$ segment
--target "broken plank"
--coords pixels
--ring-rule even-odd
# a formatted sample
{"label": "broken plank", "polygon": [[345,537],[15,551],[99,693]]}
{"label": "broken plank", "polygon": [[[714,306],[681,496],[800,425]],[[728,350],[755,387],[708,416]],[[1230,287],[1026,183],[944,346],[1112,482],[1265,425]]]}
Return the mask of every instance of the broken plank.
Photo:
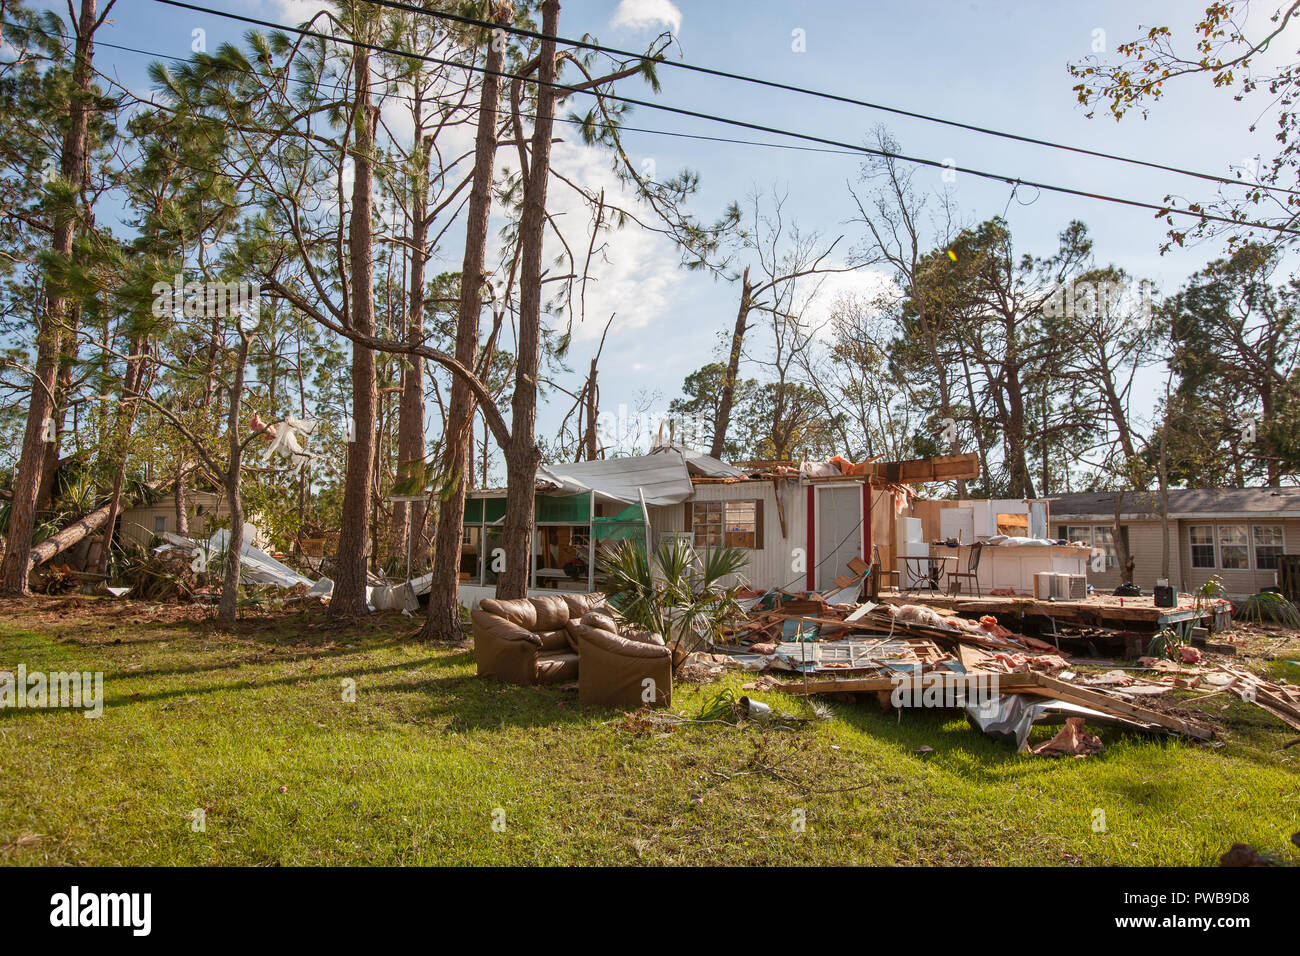
{"label": "broken plank", "polygon": [[1213,730],[1209,726],[1195,721],[1183,719],[1118,699],[1108,694],[1070,684],[1039,674],[1033,674],[1037,692],[1053,698],[1131,717],[1146,723],[1151,723],[1202,740],[1213,739]]}
{"label": "broken plank", "polygon": [[[833,680],[788,681],[776,685],[775,689],[794,695],[837,693],[866,693],[891,691],[896,687],[911,687],[919,694],[927,688],[924,680],[900,676],[894,677],[874,677]],[[1034,674],[1006,674],[995,672],[976,672],[991,679],[996,677],[998,689],[1016,692],[1023,690],[1031,692],[1035,690]],[[936,676],[955,679],[974,676],[970,674],[932,672],[925,677]]]}

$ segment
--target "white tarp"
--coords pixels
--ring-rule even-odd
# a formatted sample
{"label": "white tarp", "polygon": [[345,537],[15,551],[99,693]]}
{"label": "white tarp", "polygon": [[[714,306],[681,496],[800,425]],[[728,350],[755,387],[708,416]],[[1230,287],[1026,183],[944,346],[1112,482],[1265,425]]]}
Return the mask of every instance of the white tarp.
{"label": "white tarp", "polygon": [[693,491],[688,470],[680,452],[669,451],[643,456],[616,458],[567,464],[543,465],[538,468],[538,481],[556,485],[559,494],[578,494],[592,491],[605,498],[631,504],[638,503],[642,494],[648,506],[665,506],[683,502],[690,498]]}
{"label": "white tarp", "polygon": [[689,471],[704,477],[719,478],[737,478],[744,477],[746,473],[740,469],[702,452],[674,443],[655,447],[650,454],[677,452],[683,458]]}
{"label": "white tarp", "polygon": [[[286,589],[301,584],[311,587],[316,583],[252,545],[246,540],[252,536],[247,534],[241,549],[241,578],[252,583],[276,585]],[[220,529],[205,542],[166,532],[161,536],[171,544],[193,553],[202,552],[207,558],[225,552],[228,546],[229,534],[228,529]]]}

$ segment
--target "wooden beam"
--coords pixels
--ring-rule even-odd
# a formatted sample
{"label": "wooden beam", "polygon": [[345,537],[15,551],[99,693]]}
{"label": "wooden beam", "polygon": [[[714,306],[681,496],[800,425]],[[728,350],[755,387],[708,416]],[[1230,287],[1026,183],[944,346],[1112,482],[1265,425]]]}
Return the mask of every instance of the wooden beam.
{"label": "wooden beam", "polygon": [[1156,724],[1167,729],[1202,740],[1212,739],[1214,735],[1213,729],[1208,725],[1196,721],[1186,720],[1121,700],[1112,695],[1081,687],[1039,674],[1033,674],[1037,686],[1031,692],[1103,711],[1121,714],[1149,724]]}
{"label": "wooden beam", "polygon": [[772,480],[772,484],[776,500],[777,507],[781,531],[783,539],[788,538],[785,510],[781,496],[781,479],[775,476]]}
{"label": "wooden beam", "polygon": [[900,484],[917,484],[940,481],[978,478],[980,474],[978,456],[972,453],[893,462],[878,462],[873,464],[870,476],[872,480]]}
{"label": "wooden beam", "polygon": [[[775,689],[794,695],[836,693],[868,693],[891,691],[896,687],[910,688],[916,694],[922,693],[926,687],[925,682],[912,678],[910,682],[892,677],[869,677],[861,678],[809,680],[806,684],[802,681],[789,681],[776,685]],[[931,672],[930,676],[950,677],[955,680],[963,680],[973,677],[997,678],[999,691],[1018,692],[1032,692],[1036,689],[1035,674],[1017,673],[981,672],[970,674]]]}

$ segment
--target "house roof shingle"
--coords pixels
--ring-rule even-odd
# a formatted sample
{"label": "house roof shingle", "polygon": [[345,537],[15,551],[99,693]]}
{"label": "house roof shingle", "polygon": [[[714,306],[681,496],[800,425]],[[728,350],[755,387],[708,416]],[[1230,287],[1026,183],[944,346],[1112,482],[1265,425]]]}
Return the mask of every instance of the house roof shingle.
{"label": "house roof shingle", "polygon": [[[1242,515],[1247,516],[1280,515],[1300,516],[1300,486],[1277,488],[1249,488],[1169,489],[1169,512],[1171,518]],[[1115,492],[1062,494],[1050,497],[1053,520],[1071,517],[1112,517],[1115,509]],[[1123,516],[1133,518],[1150,518],[1159,516],[1159,495],[1157,491],[1125,492],[1122,507]]]}

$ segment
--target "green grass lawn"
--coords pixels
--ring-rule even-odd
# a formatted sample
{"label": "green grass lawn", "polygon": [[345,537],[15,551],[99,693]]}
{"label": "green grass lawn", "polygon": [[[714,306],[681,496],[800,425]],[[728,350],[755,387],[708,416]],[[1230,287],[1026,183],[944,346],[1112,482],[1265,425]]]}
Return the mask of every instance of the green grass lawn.
{"label": "green grass lawn", "polygon": [[[337,628],[316,613],[260,618],[226,634],[194,619],[197,611],[85,599],[37,599],[0,606],[0,669],[103,671],[106,703],[99,720],[64,711],[0,711],[0,861],[11,864],[912,864],[1211,864],[1235,840],[1294,863],[1300,857],[1288,838],[1300,828],[1300,747],[1282,747],[1295,733],[1257,708],[1221,696],[1197,705],[1224,728],[1220,747],[1102,732],[1106,752],[1084,760],[1020,756],[976,732],[954,711],[882,715],[874,702],[829,703],[830,718],[777,729],[716,724],[660,727],[618,712],[580,707],[573,692],[512,686],[475,677],[472,651],[411,641],[417,622],[392,614]],[[717,684],[676,687],[673,711],[692,716]],[[792,716],[809,714],[802,700],[771,692],[753,695]],[[344,701],[344,679],[355,680],[356,702]],[[205,830],[196,832],[190,816],[205,810]],[[1105,814],[1105,832],[1093,832],[1098,809]]]}

